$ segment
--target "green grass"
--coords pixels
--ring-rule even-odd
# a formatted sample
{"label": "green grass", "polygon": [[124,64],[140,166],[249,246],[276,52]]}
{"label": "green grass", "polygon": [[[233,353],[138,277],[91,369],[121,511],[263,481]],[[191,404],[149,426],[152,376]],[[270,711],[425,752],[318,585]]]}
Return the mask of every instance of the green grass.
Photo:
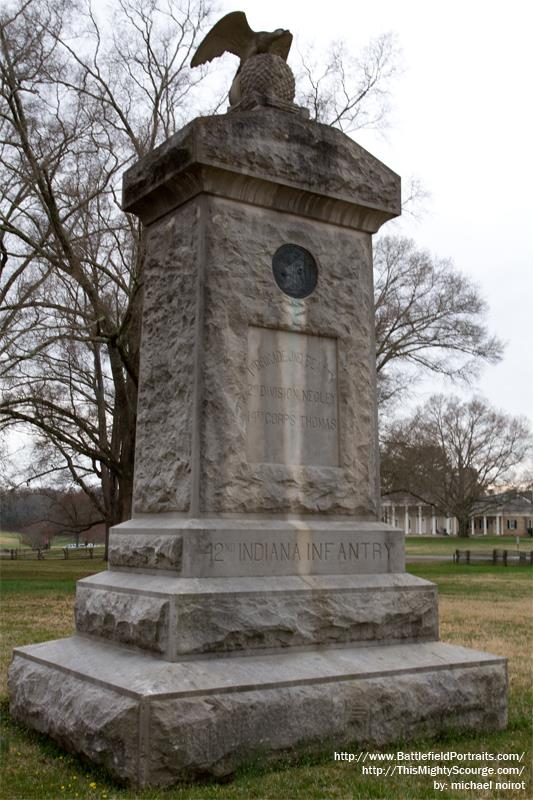
{"label": "green grass", "polygon": [[8,560],[0,562],[0,594],[5,599],[11,595],[54,596],[70,597],[74,595],[76,581],[82,578],[105,569],[106,565],[101,556],[91,559],[57,559],[39,561],[35,560]]}
{"label": "green grass", "polygon": [[[456,549],[490,552],[495,548],[499,549],[516,550],[516,536],[479,536],[466,538],[445,536],[426,536],[410,535],[405,538],[406,554],[411,555],[452,555]],[[519,551],[533,551],[533,538],[527,537],[520,537]]]}
{"label": "green grass", "polygon": [[8,532],[0,531],[0,548],[17,549],[22,546],[21,543],[21,538],[19,533],[12,533]]}
{"label": "green grass", "polygon": [[[470,599],[476,599],[491,602],[507,599],[524,600],[525,608],[531,608],[531,593],[533,577],[533,569],[528,566],[519,566],[507,567],[489,564],[457,565],[451,562],[421,562],[408,564],[408,569],[410,573],[437,583],[439,590],[439,597],[452,596],[459,596]],[[502,586],[505,590],[502,596]]]}
{"label": "green grass", "polygon": [[[13,646],[69,635],[73,629],[74,581],[104,566],[101,562],[12,562],[3,565],[3,600],[2,631],[5,638],[1,664],[3,708],[3,785],[1,797],[7,800],[22,800],[66,798],[76,800],[248,800],[254,798],[265,800],[423,800],[436,797],[446,800],[496,800],[524,800],[531,795],[531,775],[522,776],[529,782],[527,791],[436,792],[430,776],[402,776],[394,780],[362,775],[359,768],[346,762],[333,762],[333,750],[358,753],[357,745],[345,740],[328,744],[321,755],[282,760],[275,764],[257,763],[239,771],[230,782],[179,786],[164,790],[134,791],[116,784],[102,771],[65,752],[48,739],[11,721],[7,713],[5,675]],[[447,562],[410,565],[409,571],[437,583],[440,591],[441,636],[445,640],[504,655],[509,659],[509,724],[506,731],[484,735],[449,735],[434,742],[421,740],[382,749],[392,753],[398,749],[421,750],[436,749],[463,752],[526,753],[524,764],[528,763],[531,752],[530,711],[533,704],[530,657],[532,640],[531,621],[531,569],[526,567],[506,568],[492,565],[456,566]]]}

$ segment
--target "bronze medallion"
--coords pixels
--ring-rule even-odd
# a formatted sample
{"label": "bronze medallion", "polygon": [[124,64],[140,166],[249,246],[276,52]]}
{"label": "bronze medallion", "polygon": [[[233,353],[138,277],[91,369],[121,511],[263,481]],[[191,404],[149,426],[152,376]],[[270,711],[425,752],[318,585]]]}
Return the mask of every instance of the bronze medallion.
{"label": "bronze medallion", "polygon": [[315,260],[309,251],[297,245],[291,244],[287,244],[280,246],[273,257],[272,266],[274,278],[279,288],[288,296],[298,299],[302,299],[310,295],[316,287],[318,276],[318,268]]}

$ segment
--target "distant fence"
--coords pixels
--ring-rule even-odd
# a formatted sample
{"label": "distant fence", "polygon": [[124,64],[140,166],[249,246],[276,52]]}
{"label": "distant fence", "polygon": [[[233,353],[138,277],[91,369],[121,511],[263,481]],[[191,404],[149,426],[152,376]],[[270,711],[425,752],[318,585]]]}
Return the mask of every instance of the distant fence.
{"label": "distant fence", "polygon": [[36,548],[2,548],[0,551],[0,559],[5,560],[67,560],[90,559],[98,556],[103,557],[104,553],[104,546],[89,546],[81,545],[76,547]]}
{"label": "distant fence", "polygon": [[496,564],[503,564],[504,566],[515,565],[526,565],[533,566],[533,550],[529,551],[525,551],[501,549],[495,549],[490,552],[485,552],[473,550],[462,550],[456,549],[453,558],[454,563],[461,564],[489,563]]}

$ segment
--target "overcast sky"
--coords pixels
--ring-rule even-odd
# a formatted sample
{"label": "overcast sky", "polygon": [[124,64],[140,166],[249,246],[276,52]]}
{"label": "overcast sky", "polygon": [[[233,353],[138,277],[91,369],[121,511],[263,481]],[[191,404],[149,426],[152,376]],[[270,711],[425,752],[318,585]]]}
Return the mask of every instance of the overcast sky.
{"label": "overcast sky", "polygon": [[[352,137],[402,176],[417,175],[432,194],[424,219],[417,223],[404,221],[401,232],[413,237],[419,245],[440,257],[450,257],[457,267],[477,283],[489,305],[489,327],[507,344],[502,364],[485,368],[475,387],[495,406],[509,413],[527,415],[533,422],[533,185],[531,80],[533,76],[531,37],[533,12],[526,0],[510,0],[506,3],[476,0],[417,0],[358,2],[298,0],[238,0],[238,4],[223,0],[221,14],[243,9],[253,30],[290,29],[294,36],[293,51],[310,45],[325,46],[332,40],[344,40],[356,54],[372,37],[391,30],[397,34],[402,51],[403,72],[394,85],[391,123],[385,137],[377,132],[358,132]],[[424,384],[419,400],[444,385],[434,381]]]}

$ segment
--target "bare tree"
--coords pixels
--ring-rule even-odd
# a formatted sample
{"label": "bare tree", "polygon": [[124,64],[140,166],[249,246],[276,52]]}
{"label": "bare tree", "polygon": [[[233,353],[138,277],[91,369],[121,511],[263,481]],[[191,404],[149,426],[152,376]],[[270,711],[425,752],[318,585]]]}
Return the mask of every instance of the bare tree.
{"label": "bare tree", "polygon": [[[503,347],[496,337],[490,335],[484,322],[486,305],[477,288],[446,259],[433,259],[428,253],[418,250],[412,240],[397,235],[376,238],[374,249],[377,364],[380,404],[382,408],[390,401],[401,396],[403,389],[413,381],[414,372],[432,372],[467,381],[476,378],[483,363],[495,363],[501,358]],[[300,90],[297,101],[309,108],[313,119],[335,126],[348,133],[364,128],[383,128],[387,126],[392,82],[399,70],[400,53],[394,33],[387,33],[375,38],[357,57],[350,55],[342,43],[334,44],[324,65],[319,55],[305,54],[299,76]],[[403,192],[402,211],[416,217],[420,216],[420,208],[430,195],[417,177],[410,177]]]}
{"label": "bare tree", "polygon": [[154,0],[119,0],[113,21],[99,20],[89,3],[28,0],[10,5],[0,17],[0,374],[3,388],[0,406],[0,425],[25,424],[37,432],[42,452],[47,454],[46,473],[68,470],[72,480],[91,498],[95,509],[109,527],[129,515],[131,506],[144,252],[143,236],[138,221],[121,213],[117,197],[118,182],[126,166],[153,148],[186,121],[185,100],[200,76],[191,76],[188,63],[209,12],[205,2],[158,2]]}
{"label": "bare tree", "polygon": [[469,517],[489,489],[496,489],[509,478],[512,469],[521,463],[532,444],[531,432],[526,421],[499,413],[482,400],[462,402],[458,398],[435,395],[409,418],[392,424],[385,434],[382,449],[382,488],[385,493],[397,491],[409,492],[434,505],[442,512],[456,516],[459,522],[459,536],[469,536]]}
{"label": "bare tree", "polygon": [[482,363],[496,363],[501,357],[503,347],[500,341],[488,332],[484,322],[486,305],[477,288],[447,260],[434,259],[426,252],[417,249],[413,241],[404,237],[385,236],[377,240],[374,254],[377,367],[381,402],[385,403],[401,393],[407,381],[413,382],[413,371],[428,371],[468,381],[477,376]]}
{"label": "bare tree", "polygon": [[22,531],[35,536],[39,542],[43,536],[51,541],[54,536],[67,533],[75,536],[77,544],[80,536],[96,524],[101,522],[101,517],[95,514],[95,510],[91,500],[83,491],[71,487],[64,490],[46,487],[32,488],[26,486],[4,490],[0,489],[0,528],[13,531]]}
{"label": "bare tree", "polygon": [[[14,0],[0,15],[0,376],[2,380],[0,427],[25,425],[38,434],[32,474],[42,480],[58,480],[63,472],[91,498],[96,511],[109,526],[129,516],[131,503],[144,254],[143,234],[136,220],[121,213],[116,195],[122,171],[184,124],[195,109],[192,92],[204,73],[187,68],[202,28],[208,22],[209,8],[203,0],[118,0],[112,21],[98,14],[87,0]],[[328,121],[336,125],[373,124],[379,116],[376,102],[386,97],[386,82],[394,71],[392,37],[382,37],[357,63],[343,64],[339,48],[325,72],[341,74],[342,92],[357,92],[342,108],[341,94],[330,97],[323,107],[335,112]],[[327,93],[329,77],[320,79],[320,92]],[[355,80],[351,68],[361,71]]]}
{"label": "bare tree", "polygon": [[332,43],[328,49],[328,55],[324,61],[320,53],[308,50],[301,58],[301,67],[297,69],[298,103],[308,108],[312,119],[336,127],[349,134],[359,129],[380,128],[386,127],[389,112],[392,80],[398,72],[400,51],[394,34],[389,32],[372,39],[359,55],[355,56],[348,52],[345,44],[341,42]]}

